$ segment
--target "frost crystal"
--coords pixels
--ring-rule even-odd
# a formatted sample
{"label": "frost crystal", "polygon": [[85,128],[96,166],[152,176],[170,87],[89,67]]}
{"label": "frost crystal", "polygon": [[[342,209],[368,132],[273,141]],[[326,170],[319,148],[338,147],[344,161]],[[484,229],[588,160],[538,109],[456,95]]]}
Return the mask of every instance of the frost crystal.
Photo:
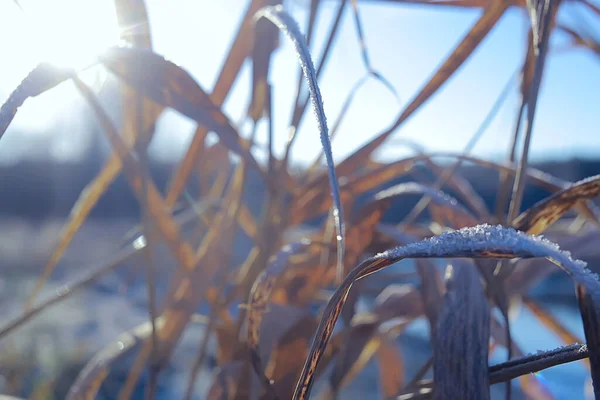
{"label": "frost crystal", "polygon": [[594,297],[600,298],[600,283],[596,274],[591,273],[586,267],[586,262],[572,259],[569,252],[560,250],[559,246],[540,236],[530,235],[512,228],[507,228],[500,225],[493,226],[485,224],[464,228],[391,249],[375,256],[379,258],[394,259],[428,257],[473,257],[490,256],[524,258],[543,257],[548,259],[562,268],[578,283],[584,285]]}

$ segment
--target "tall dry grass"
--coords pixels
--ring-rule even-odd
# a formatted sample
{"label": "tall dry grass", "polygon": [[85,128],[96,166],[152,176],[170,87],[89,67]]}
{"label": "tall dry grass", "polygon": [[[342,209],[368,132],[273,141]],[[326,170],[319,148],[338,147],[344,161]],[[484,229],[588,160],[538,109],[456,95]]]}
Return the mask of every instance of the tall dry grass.
{"label": "tall dry grass", "polygon": [[[341,0],[316,68],[309,50],[321,1],[311,1],[306,36],[276,0],[251,0],[211,93],[205,92],[185,70],[153,52],[151,37],[123,30],[122,38],[129,46],[109,48],[97,61],[122,81],[123,124],[117,128],[93,92],[74,72],[43,63],[29,74],[0,109],[0,138],[23,102],[71,79],[94,112],[113,151],[101,172],[82,192],[41,275],[24,308],[23,315],[0,329],[0,339],[11,334],[40,313],[139,253],[145,258],[149,322],[116,338],[86,364],[71,387],[67,399],[94,399],[112,367],[131,354],[135,359],[117,398],[130,399],[142,374],[149,373],[146,395],[155,398],[157,383],[185,331],[193,324],[205,325],[194,364],[189,366],[187,398],[192,398],[199,370],[206,367],[209,337],[217,337],[217,365],[206,398],[308,399],[316,379],[324,379],[318,398],[334,398],[373,358],[377,362],[382,398],[490,399],[490,385],[518,379],[521,390],[532,398],[552,398],[533,373],[563,363],[585,360],[597,399],[600,391],[600,283],[582,261],[574,260],[554,244],[537,236],[551,227],[559,237],[570,238],[576,226],[591,225],[592,234],[598,230],[598,212],[590,201],[600,193],[599,175],[575,183],[561,181],[528,166],[528,152],[550,36],[556,29],[567,33],[577,45],[598,53],[599,45],[583,33],[555,21],[561,0],[510,2],[502,0],[410,1],[438,6],[482,8],[481,17],[389,128],[335,166],[330,141],[340,120],[329,131],[318,82],[338,32],[341,15],[351,5],[368,75],[392,87],[370,64],[357,2]],[[509,8],[523,7],[532,17],[527,52],[519,77],[522,103],[511,151],[505,164],[493,163],[468,154],[485,126],[475,135],[464,154],[444,155],[455,160],[451,168],[442,168],[434,155],[417,151],[414,156],[389,163],[374,162],[371,155],[458,70]],[[122,172],[143,210],[135,241],[104,265],[49,300],[38,302],[38,295],[99,198]],[[198,123],[193,139],[164,193],[158,190],[149,174],[147,148],[152,139],[156,119],[169,107]],[[292,40],[301,64],[286,153],[279,159],[273,153],[272,115],[270,62],[280,40]],[[522,261],[529,258],[550,260],[572,278],[586,338],[577,338],[526,294],[531,287],[548,275],[549,264]],[[244,138],[221,108],[246,59],[252,62],[252,93],[247,112],[254,125],[264,119],[269,123],[267,163],[259,163],[251,153],[255,135]],[[566,347],[528,356],[512,341],[509,312],[514,299],[520,299],[547,328],[559,334]],[[327,169],[322,171],[317,162],[302,172],[290,170],[290,151],[310,101],[316,119]],[[359,280],[406,258],[415,259],[418,284],[391,286],[379,294],[373,309],[358,312],[355,307],[361,296],[373,296]],[[407,382],[403,356],[395,340],[419,317],[429,321],[432,358],[423,360],[412,379]],[[463,161],[500,171],[496,209],[492,211],[457,170]],[[166,298],[156,296],[156,267],[152,249],[162,242],[177,261]],[[114,0],[120,26],[149,26],[143,0]],[[381,220],[395,198],[412,194],[423,197],[400,225],[386,224]],[[253,214],[243,200],[249,173],[258,174],[266,189],[259,215]],[[525,184],[540,185],[555,194],[520,212]],[[424,165],[438,177],[435,182],[417,181],[386,187],[387,183]],[[191,205],[187,220],[195,225],[192,234],[183,231],[173,209],[184,195]],[[240,265],[232,263],[238,232],[250,237],[254,245]],[[195,170],[201,173],[201,196],[192,199],[184,188]],[[500,347],[508,349],[508,361],[489,366],[489,356]],[[577,225],[554,224],[571,208],[579,214]],[[317,229],[301,230],[303,223],[327,216]],[[220,141],[210,146],[206,141],[208,132],[215,132]],[[442,258],[448,264],[443,275],[434,260]],[[593,13],[600,14],[598,8],[585,0],[579,0]],[[209,315],[196,315],[201,305],[209,305]],[[240,160],[231,167],[227,154],[236,154]],[[522,152],[516,151],[521,130],[524,136]],[[491,312],[496,307],[503,318]]]}

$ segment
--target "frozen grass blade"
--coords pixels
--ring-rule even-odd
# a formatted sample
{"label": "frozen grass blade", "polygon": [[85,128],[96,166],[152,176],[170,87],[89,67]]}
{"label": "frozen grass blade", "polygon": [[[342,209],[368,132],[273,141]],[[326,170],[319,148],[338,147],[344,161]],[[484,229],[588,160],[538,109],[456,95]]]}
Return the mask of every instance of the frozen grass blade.
{"label": "frozen grass blade", "polygon": [[337,278],[340,282],[342,278],[344,251],[344,218],[340,193],[332,153],[327,123],[320,90],[318,86],[316,74],[309,51],[296,23],[288,14],[283,11],[282,7],[267,7],[258,12],[255,19],[267,18],[283,32],[287,35],[294,45],[297,54],[300,60],[301,67],[308,84],[309,92],[313,105],[313,109],[317,122],[322,145],[327,162],[331,189],[334,204],[333,209],[333,216],[335,221],[337,236],[337,269],[338,273]]}
{"label": "frozen grass blade", "polygon": [[[330,29],[327,41],[322,52],[318,65],[316,75],[318,79],[320,77],[324,67],[327,63],[331,47],[339,31],[340,24],[344,10],[348,0],[341,0],[336,11],[334,21]],[[302,102],[299,102],[299,98],[300,92],[298,91],[296,100],[294,103],[294,107],[290,124],[289,123],[291,131],[286,148],[284,159],[284,163],[287,164],[291,149],[298,132],[299,126],[309,101],[309,95],[305,96]]]}
{"label": "frozen grass blade", "polygon": [[490,333],[490,308],[487,302],[480,282],[479,275],[473,265],[455,260],[446,272],[446,292],[443,304],[437,322],[436,335],[434,339],[434,361],[433,365],[434,377],[433,399],[461,398],[462,399],[480,400],[490,399],[489,381],[487,372],[488,360],[488,349]]}
{"label": "frozen grass blade", "polygon": [[560,251],[558,247],[547,240],[528,235],[510,228],[504,228],[500,226],[491,226],[484,224],[451,232],[386,251],[364,261],[349,273],[332,296],[325,309],[308,357],[294,394],[293,400],[307,399],[310,394],[316,368],[331,336],[333,329],[345,303],[349,290],[356,281],[380,270],[405,258],[454,258],[459,257],[482,258],[531,258],[542,257],[547,258],[569,274],[575,283],[585,288],[596,304],[600,303],[600,284],[597,277],[587,270],[584,263],[572,259],[568,253]]}

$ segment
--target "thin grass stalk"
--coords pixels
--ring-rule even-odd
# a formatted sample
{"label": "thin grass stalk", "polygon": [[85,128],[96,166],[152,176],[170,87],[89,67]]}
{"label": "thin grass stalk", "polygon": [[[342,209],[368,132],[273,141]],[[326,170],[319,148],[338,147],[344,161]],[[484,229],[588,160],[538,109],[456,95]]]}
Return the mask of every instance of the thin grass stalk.
{"label": "thin grass stalk", "polygon": [[518,215],[522,202],[526,176],[525,171],[527,167],[529,151],[533,127],[539,92],[545,65],[549,42],[552,20],[554,19],[559,0],[545,0],[543,12],[541,17],[542,33],[539,43],[534,42],[539,54],[535,55],[534,68],[534,73],[527,101],[527,118],[525,128],[525,134],[522,155],[518,166],[507,220],[509,223]]}
{"label": "thin grass stalk", "polygon": [[[499,111],[504,102],[510,93],[514,79],[518,76],[519,70],[513,73],[488,113],[476,131],[471,138],[463,151],[462,155],[468,155],[483,135]],[[402,223],[404,225],[412,225],[429,204],[432,197],[425,195],[419,201],[407,215]],[[444,169],[442,174],[432,186],[433,190],[440,190],[443,186],[457,170],[461,166],[464,159],[460,157],[450,168]]]}

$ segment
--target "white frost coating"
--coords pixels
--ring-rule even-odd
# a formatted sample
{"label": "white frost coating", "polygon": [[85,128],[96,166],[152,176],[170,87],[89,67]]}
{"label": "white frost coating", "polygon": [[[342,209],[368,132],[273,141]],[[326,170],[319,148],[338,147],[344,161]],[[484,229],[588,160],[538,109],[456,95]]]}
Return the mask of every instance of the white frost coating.
{"label": "white frost coating", "polygon": [[464,228],[403,246],[397,247],[377,255],[378,258],[395,259],[425,257],[475,257],[483,253],[488,252],[523,258],[544,257],[555,263],[565,271],[578,283],[584,285],[595,300],[600,300],[600,283],[597,275],[588,270],[585,262],[572,259],[569,252],[560,250],[559,246],[540,236],[530,235],[512,228],[507,228],[500,225],[493,226],[485,224]]}

